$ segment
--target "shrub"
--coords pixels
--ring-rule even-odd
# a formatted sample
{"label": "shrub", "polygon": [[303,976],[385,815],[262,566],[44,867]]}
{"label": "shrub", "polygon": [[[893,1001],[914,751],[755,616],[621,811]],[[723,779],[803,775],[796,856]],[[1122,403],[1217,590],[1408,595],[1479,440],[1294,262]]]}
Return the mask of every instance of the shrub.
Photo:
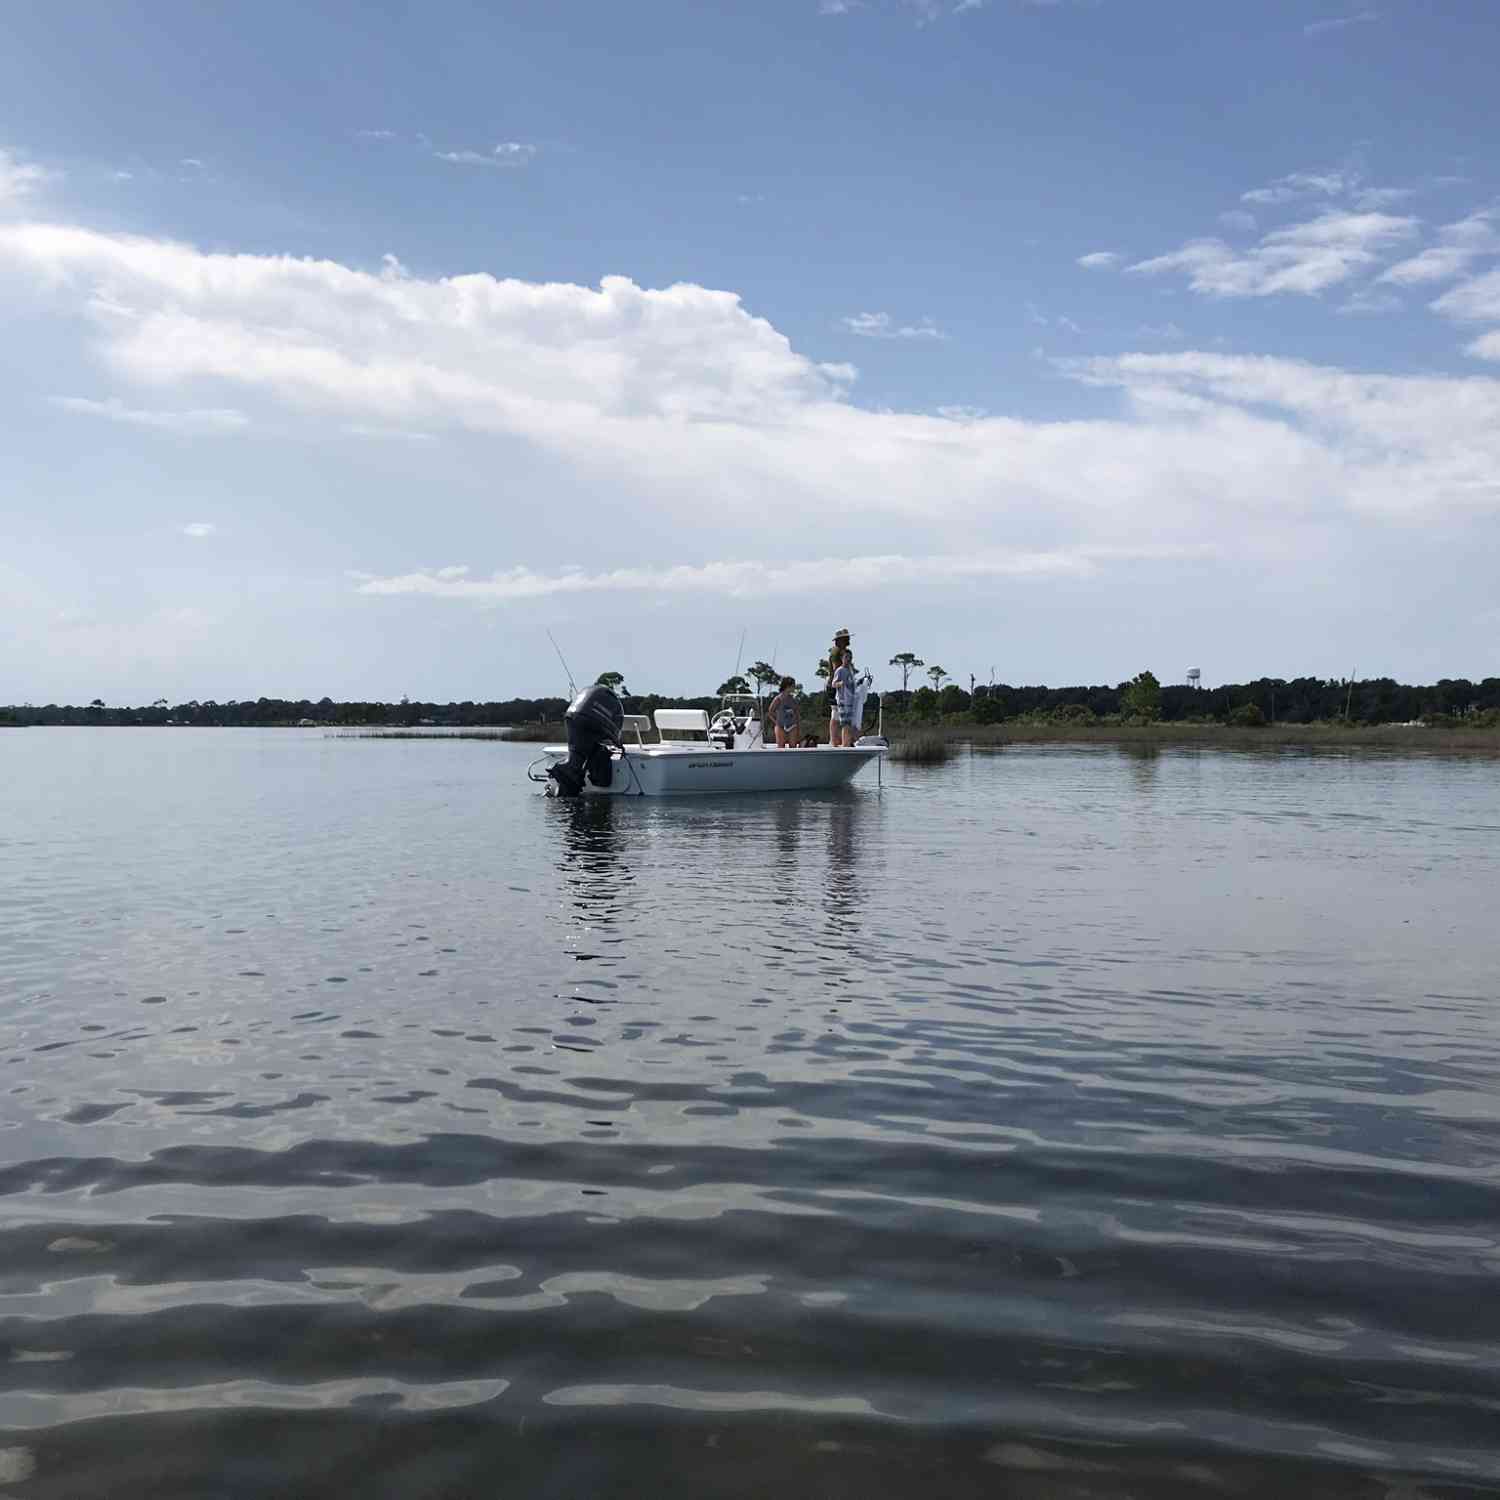
{"label": "shrub", "polygon": [[947,761],[951,752],[949,742],[942,734],[929,732],[912,735],[897,741],[889,752],[892,760],[916,764],[935,764]]}
{"label": "shrub", "polygon": [[1256,703],[1246,703],[1235,708],[1228,716],[1228,724],[1237,727],[1257,728],[1266,725],[1266,715]]}

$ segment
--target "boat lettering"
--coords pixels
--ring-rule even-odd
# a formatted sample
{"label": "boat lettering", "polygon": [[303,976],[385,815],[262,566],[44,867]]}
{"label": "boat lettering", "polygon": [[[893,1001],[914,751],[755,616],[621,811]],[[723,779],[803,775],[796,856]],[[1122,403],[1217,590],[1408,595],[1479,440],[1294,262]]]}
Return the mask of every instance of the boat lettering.
{"label": "boat lettering", "polygon": [[726,759],[719,760],[703,760],[688,762],[688,769],[723,768],[733,766],[733,761]]}

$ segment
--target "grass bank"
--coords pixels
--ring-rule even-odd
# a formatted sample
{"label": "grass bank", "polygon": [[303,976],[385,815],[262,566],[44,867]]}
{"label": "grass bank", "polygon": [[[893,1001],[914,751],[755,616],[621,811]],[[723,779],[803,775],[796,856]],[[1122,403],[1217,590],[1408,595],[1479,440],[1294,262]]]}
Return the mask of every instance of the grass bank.
{"label": "grass bank", "polygon": [[1196,723],[1110,724],[1076,724],[1018,720],[983,726],[956,718],[928,724],[887,724],[887,735],[894,743],[905,738],[934,735],[953,743],[966,741],[977,748],[1036,743],[1154,746],[1200,746],[1247,749],[1280,747],[1337,750],[1387,750],[1500,755],[1500,730],[1381,725],[1308,724],[1249,727]]}

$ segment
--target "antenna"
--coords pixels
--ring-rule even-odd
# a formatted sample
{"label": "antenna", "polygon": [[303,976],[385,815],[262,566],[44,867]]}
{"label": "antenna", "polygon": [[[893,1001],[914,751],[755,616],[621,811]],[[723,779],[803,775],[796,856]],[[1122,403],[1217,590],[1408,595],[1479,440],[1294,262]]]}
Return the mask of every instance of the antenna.
{"label": "antenna", "polygon": [[739,676],[743,654],[743,650],[747,634],[747,629],[742,626],[742,631],[737,656],[734,675]]}
{"label": "antenna", "polygon": [[570,699],[577,696],[577,689],[570,669],[549,628],[546,632],[549,640],[552,644],[568,680]]}

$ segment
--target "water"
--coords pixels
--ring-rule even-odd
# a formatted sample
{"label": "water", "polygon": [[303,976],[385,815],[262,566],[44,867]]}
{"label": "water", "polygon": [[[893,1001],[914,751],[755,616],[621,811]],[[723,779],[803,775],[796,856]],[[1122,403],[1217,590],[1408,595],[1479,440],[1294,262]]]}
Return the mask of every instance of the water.
{"label": "water", "polygon": [[0,736],[0,1490],[13,1497],[328,1495],[1140,1496],[1299,1494],[1418,1497],[1500,1492],[1500,937],[1500,768],[1493,761],[1035,748],[968,757],[823,796],[572,805],[546,801],[522,780],[526,746],[328,739],[315,732],[31,730]]}

